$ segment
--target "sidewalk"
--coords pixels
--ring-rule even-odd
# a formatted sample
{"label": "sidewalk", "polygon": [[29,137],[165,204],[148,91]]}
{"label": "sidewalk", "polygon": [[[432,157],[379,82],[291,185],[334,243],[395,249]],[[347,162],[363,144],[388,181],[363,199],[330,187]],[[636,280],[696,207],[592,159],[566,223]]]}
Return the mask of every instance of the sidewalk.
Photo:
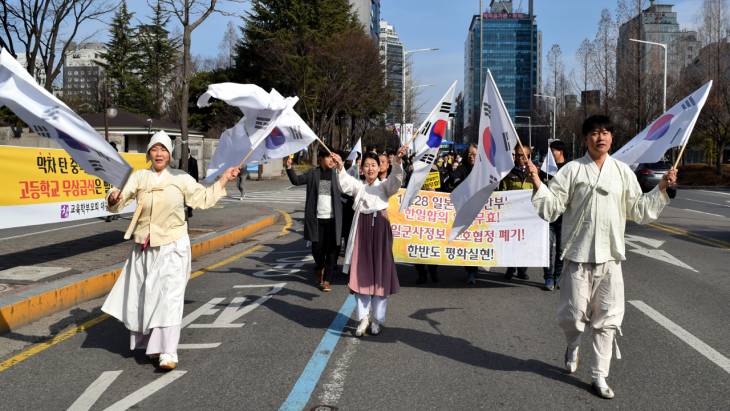
{"label": "sidewalk", "polygon": [[[0,271],[13,269],[24,272],[13,279],[0,279],[0,333],[29,322],[49,313],[104,294],[108,292],[130,250],[131,242],[122,238],[129,223],[128,216],[108,223],[98,219],[81,221],[67,228],[56,227],[34,235],[23,234],[0,242]],[[194,259],[244,239],[256,232],[269,226],[283,223],[283,215],[272,208],[235,202],[231,197],[238,199],[238,190],[233,183],[227,186],[228,197],[213,208],[206,210],[195,210],[189,222],[189,229]],[[270,180],[259,182],[246,181],[247,190],[282,185],[279,181]],[[27,233],[35,232],[32,227],[28,227]],[[51,274],[42,279],[43,274]]]}

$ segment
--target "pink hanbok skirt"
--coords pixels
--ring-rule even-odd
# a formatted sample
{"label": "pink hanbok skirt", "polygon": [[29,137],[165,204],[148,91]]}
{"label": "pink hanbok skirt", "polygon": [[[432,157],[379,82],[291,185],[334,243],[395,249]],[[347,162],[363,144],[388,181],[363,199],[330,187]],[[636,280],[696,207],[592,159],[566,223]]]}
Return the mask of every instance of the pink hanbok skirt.
{"label": "pink hanbok skirt", "polygon": [[360,214],[358,219],[357,232],[355,236],[350,268],[349,288],[354,292],[359,294],[386,297],[399,291],[399,284],[392,249],[393,239],[392,230],[385,209],[372,214]]}

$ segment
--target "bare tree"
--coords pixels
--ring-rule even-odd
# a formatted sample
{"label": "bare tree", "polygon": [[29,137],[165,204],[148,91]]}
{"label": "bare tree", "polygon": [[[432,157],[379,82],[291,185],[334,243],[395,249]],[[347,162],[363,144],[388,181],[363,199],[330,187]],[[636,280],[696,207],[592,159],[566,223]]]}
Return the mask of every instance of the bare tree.
{"label": "bare tree", "polygon": [[609,110],[609,100],[614,97],[615,88],[617,27],[608,9],[603,9],[601,13],[601,18],[598,24],[598,28],[593,43],[593,57],[592,68],[594,77],[601,86],[603,94],[603,113],[608,116]]}
{"label": "bare tree", "polygon": [[[180,24],[183,32],[182,39],[183,50],[182,55],[181,104],[180,122],[181,128],[181,144],[180,167],[187,172],[187,159],[189,155],[188,138],[188,109],[190,78],[192,71],[191,40],[193,31],[203,23],[213,12],[227,13],[216,7],[220,5],[218,0],[160,0],[160,4],[165,12],[176,19]],[[226,2],[242,3],[242,1],[234,0],[221,0],[221,3]]]}
{"label": "bare tree", "polygon": [[219,52],[217,60],[217,68],[231,68],[234,62],[236,50],[236,47],[240,39],[237,28],[234,23],[229,21],[226,28],[225,34],[218,47],[219,48]]}
{"label": "bare tree", "polygon": [[[15,41],[25,49],[26,68],[31,75],[35,75],[36,68],[39,63],[45,74],[45,88],[50,91],[55,80],[60,74],[64,64],[66,54],[73,45],[82,25],[90,20],[97,20],[114,9],[107,0],[35,0],[31,1],[23,0],[0,0],[0,17],[5,25],[3,34],[7,37],[3,39],[12,53],[16,50]],[[84,38],[81,43],[89,38]]]}
{"label": "bare tree", "polygon": [[[585,93],[588,89],[591,73],[591,62],[594,58],[595,51],[594,50],[593,45],[588,39],[584,39],[576,53],[576,58],[579,64],[580,75],[582,81],[581,90]],[[584,119],[588,117],[587,104],[582,101],[583,113]]]}

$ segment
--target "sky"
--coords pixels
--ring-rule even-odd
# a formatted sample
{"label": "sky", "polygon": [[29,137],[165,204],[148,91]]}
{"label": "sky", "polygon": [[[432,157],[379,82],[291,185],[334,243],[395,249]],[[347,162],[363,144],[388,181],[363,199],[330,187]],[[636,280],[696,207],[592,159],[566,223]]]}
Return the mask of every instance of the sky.
{"label": "sky", "polygon": [[[464,65],[464,43],[472,16],[478,14],[479,0],[381,0],[381,18],[394,26],[407,50],[426,48],[439,48],[439,51],[413,54],[414,84],[434,84],[420,89],[418,103],[423,105],[422,111],[429,112],[454,80],[458,81],[457,90],[463,89]],[[543,44],[543,69],[547,52],[553,44],[560,44],[567,73],[575,66],[575,53],[584,38],[593,39],[602,9],[606,8],[614,13],[618,0],[533,0],[538,28],[542,32]],[[218,46],[222,39],[229,20],[237,26],[241,25],[241,18],[213,13],[193,34],[192,49],[193,56],[215,57],[219,52]],[[668,0],[659,2],[673,4],[677,13],[681,29],[695,28],[702,0]],[[129,9],[136,13],[135,18],[145,21],[149,11],[146,0],[128,0]],[[229,3],[227,7],[229,12],[241,15],[248,9],[247,5],[233,5]],[[102,29],[97,28],[96,40],[107,41],[107,33]],[[528,0],[516,0],[512,3],[526,12]],[[483,0],[483,6],[488,9],[489,0]],[[174,31],[175,22],[172,20],[170,30]]]}

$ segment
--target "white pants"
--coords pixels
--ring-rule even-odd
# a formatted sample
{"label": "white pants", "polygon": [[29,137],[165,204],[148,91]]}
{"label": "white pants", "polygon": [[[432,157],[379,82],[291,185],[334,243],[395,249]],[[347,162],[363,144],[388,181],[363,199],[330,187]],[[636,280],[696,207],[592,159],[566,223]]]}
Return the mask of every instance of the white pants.
{"label": "white pants", "polygon": [[375,296],[359,294],[356,294],[357,300],[357,320],[360,321],[368,316],[372,305],[373,316],[376,321],[381,324],[384,322],[387,306],[388,297]]}
{"label": "white pants", "polygon": [[169,354],[176,354],[180,336],[181,328],[179,324],[175,326],[167,327],[153,328],[149,334],[145,334],[132,331],[130,335],[130,349],[146,349],[146,354],[149,355],[166,353]]}
{"label": "white pants", "polygon": [[621,358],[615,339],[617,330],[621,333],[621,326],[624,314],[624,286],[620,261],[610,261],[602,264],[578,263],[566,260],[560,280],[561,297],[558,312],[558,321],[566,336],[568,347],[577,347],[586,324],[590,324],[593,336],[593,356],[591,360],[592,377],[608,377],[613,346],[616,345],[616,357]]}

